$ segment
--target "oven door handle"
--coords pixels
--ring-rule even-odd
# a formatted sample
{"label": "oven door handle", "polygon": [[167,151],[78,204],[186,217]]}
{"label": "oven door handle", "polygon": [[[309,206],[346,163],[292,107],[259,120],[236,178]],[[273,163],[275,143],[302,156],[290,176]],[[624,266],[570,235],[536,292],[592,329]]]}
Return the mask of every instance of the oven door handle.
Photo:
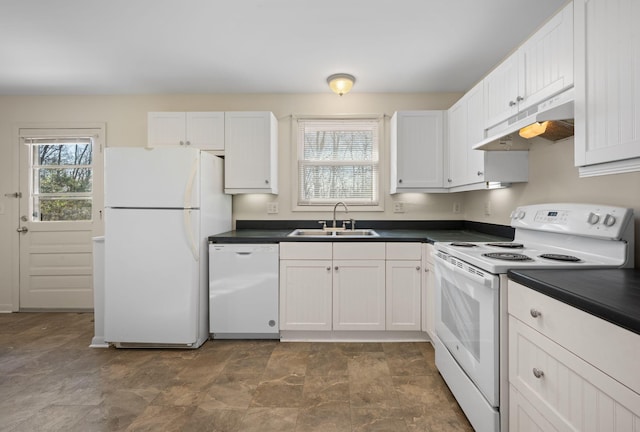
{"label": "oven door handle", "polygon": [[[437,255],[434,256],[439,260],[438,262],[451,271],[466,278],[470,279],[476,282],[481,283],[486,286],[490,288],[492,282],[491,279],[485,277],[483,272],[477,269],[477,273],[461,268],[451,263],[445,259]],[[469,269],[473,270],[473,267],[466,267]]]}

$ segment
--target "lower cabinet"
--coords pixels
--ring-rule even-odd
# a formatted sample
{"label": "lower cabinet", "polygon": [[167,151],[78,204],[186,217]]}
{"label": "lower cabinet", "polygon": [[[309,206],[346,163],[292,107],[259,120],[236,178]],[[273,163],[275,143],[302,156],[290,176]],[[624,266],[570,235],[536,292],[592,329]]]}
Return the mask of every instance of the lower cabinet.
{"label": "lower cabinet", "polygon": [[637,358],[640,351],[640,336],[509,280],[509,380],[510,386],[509,431],[597,430],[617,432],[637,430],[640,420],[640,380],[637,373]]}
{"label": "lower cabinet", "polygon": [[280,330],[326,331],[354,331],[421,330],[421,293],[422,245],[417,243],[352,242],[282,242],[280,246]]}
{"label": "lower cabinet", "polygon": [[423,268],[422,277],[422,295],[421,302],[422,306],[421,315],[422,319],[421,330],[427,333],[431,340],[433,341],[435,337],[435,278],[433,257],[434,247],[432,244],[427,243],[423,244],[422,257]]}

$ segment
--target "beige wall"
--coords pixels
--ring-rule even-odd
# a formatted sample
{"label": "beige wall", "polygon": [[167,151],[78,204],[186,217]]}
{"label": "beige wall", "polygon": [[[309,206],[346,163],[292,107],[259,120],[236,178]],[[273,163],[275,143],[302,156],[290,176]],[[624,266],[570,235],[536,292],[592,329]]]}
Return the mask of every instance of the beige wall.
{"label": "beige wall", "polygon": [[[356,92],[341,98],[332,94],[278,95],[185,95],[6,97],[0,96],[0,209],[5,210],[0,216],[0,310],[10,310],[18,305],[14,290],[17,283],[17,235],[15,231],[18,220],[17,200],[5,197],[4,193],[15,192],[18,186],[17,147],[14,137],[15,126],[20,123],[35,123],[104,122],[107,126],[107,146],[145,145],[146,140],[146,116],[148,111],[212,111],[257,110],[273,111],[279,121],[279,176],[280,192],[278,196],[264,195],[234,196],[234,219],[326,219],[328,212],[291,212],[291,147],[290,114],[342,114],[367,113],[391,115],[395,110],[429,109],[448,109],[462,94],[360,94]],[[355,220],[384,219],[440,220],[465,218],[469,220],[503,224],[509,224],[509,214],[516,205],[546,202],[590,202],[633,207],[636,212],[636,232],[640,231],[637,222],[640,211],[640,173],[626,174],[580,179],[573,165],[573,142],[569,140],[554,144],[542,140],[532,147],[530,155],[530,182],[507,189],[447,194],[401,194],[390,197],[387,174],[388,146],[385,140],[382,150],[384,212],[361,213],[351,210]],[[278,200],[279,214],[266,215],[266,202]],[[393,214],[393,200],[405,202],[405,214]],[[452,211],[454,201],[463,204],[463,213],[454,215]],[[490,202],[491,216],[484,215],[485,202]],[[96,235],[101,233],[102,227],[96,227]]]}

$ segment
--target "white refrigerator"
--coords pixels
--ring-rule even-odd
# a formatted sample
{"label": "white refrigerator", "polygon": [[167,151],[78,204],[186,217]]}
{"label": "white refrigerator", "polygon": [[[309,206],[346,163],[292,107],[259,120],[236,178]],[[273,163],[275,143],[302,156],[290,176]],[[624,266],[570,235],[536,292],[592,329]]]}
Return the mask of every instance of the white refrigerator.
{"label": "white refrigerator", "polygon": [[112,147],[105,150],[105,249],[104,340],[118,347],[148,346],[186,348],[197,348],[208,339],[208,236],[231,230],[231,198],[223,193],[223,162],[221,158],[192,148],[168,148]]}

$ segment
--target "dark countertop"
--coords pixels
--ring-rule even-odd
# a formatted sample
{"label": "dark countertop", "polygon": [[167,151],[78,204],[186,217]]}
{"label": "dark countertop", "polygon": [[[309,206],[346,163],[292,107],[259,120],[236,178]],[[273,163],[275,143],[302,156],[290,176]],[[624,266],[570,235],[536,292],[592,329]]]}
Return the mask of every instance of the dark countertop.
{"label": "dark countertop", "polygon": [[474,242],[511,240],[505,237],[493,235],[471,230],[391,230],[375,229],[379,237],[293,237],[286,236],[294,229],[262,230],[245,229],[226,232],[209,237],[209,241],[215,243],[268,243],[291,242],[324,242],[329,241],[333,242],[340,241],[363,242],[424,242],[433,243],[437,241],[469,241]]}
{"label": "dark countertop", "polygon": [[433,243],[439,241],[467,241],[472,242],[509,241],[513,239],[513,228],[507,226],[458,220],[452,221],[413,221],[409,220],[391,221],[358,221],[356,228],[367,228],[374,229],[380,237],[287,237],[295,228],[320,228],[316,220],[269,220],[265,221],[237,220],[235,230],[207,237],[211,243],[258,243],[301,242],[336,241],[375,242],[385,241],[394,242],[426,242]]}
{"label": "dark countertop", "polygon": [[553,298],[636,333],[640,335],[640,269],[588,269],[586,270],[512,270],[508,272],[508,277],[512,280]]}

